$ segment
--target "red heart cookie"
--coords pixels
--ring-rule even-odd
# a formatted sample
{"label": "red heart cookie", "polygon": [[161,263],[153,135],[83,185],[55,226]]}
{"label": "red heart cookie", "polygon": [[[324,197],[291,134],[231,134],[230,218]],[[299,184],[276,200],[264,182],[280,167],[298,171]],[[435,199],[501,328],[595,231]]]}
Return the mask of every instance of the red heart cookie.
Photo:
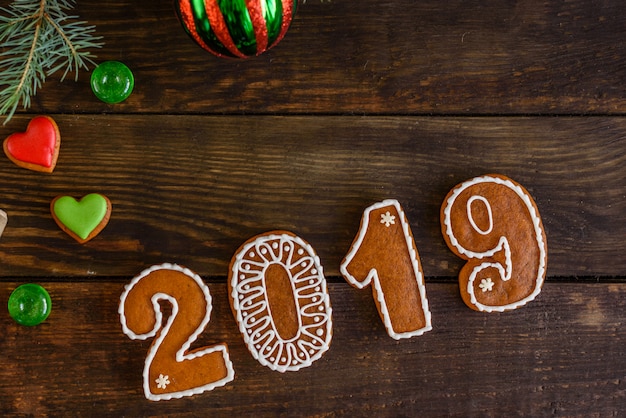
{"label": "red heart cookie", "polygon": [[26,132],[15,133],[6,138],[3,144],[4,151],[7,156],[12,162],[21,167],[35,171],[51,173],[54,169],[57,161],[60,147],[60,133],[57,125],[53,119],[47,116],[37,116],[29,122]]}

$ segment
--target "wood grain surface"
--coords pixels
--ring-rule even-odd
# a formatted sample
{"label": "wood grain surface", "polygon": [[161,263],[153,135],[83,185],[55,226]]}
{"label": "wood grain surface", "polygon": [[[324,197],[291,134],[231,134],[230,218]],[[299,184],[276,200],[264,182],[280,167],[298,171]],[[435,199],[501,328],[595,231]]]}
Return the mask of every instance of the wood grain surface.
{"label": "wood grain surface", "polygon": [[[135,91],[125,102],[113,106],[98,101],[91,92],[88,72],[82,71],[77,82],[51,75],[33,100],[33,105],[0,127],[0,139],[24,129],[33,115],[48,114],[58,122],[63,142],[54,174],[34,173],[0,158],[0,207],[9,217],[0,241],[0,302],[20,283],[37,282],[48,288],[54,305],[50,318],[38,327],[21,327],[0,309],[0,415],[5,416],[514,416],[621,417],[626,405],[626,128],[626,3],[619,1],[512,1],[308,0],[299,4],[297,16],[285,39],[268,53],[249,60],[219,59],[197,47],[183,31],[170,1],[79,0],[75,12],[96,27],[106,45],[97,52],[98,62],[113,59],[125,62],[135,73]],[[228,305],[226,282],[229,261],[239,246],[254,235],[274,229],[290,230],[309,242],[319,255],[328,282],[333,312],[333,340],[330,350],[309,368],[283,375],[260,365],[248,352]],[[461,301],[456,276],[463,263],[448,250],[441,235],[439,211],[448,190],[464,180],[486,173],[502,173],[521,183],[533,197],[542,216],[548,243],[547,283],[536,300],[510,313],[485,314],[472,311]],[[234,382],[192,398],[150,403],[142,394],[142,367],[151,341],[131,341],[122,332],[117,307],[125,284],[146,267],[166,262],[183,264],[201,275],[214,295],[212,321],[193,347],[227,342],[236,374]],[[369,290],[354,290],[340,276],[339,265],[357,232],[364,208],[385,198],[397,198],[405,209],[421,257],[434,329],[420,337],[396,341],[387,336]],[[81,246],[59,229],[50,216],[49,202],[61,193],[77,197],[93,192],[105,193],[114,205],[110,223],[97,238]]]}
{"label": "wood grain surface", "polygon": [[[0,412],[5,416],[12,413],[66,416],[143,416],[156,415],[179,416],[301,415],[344,416],[439,416],[494,415],[618,416],[623,409],[626,393],[622,369],[616,366],[625,364],[626,285],[622,284],[548,284],[538,299],[518,311],[501,314],[484,314],[470,311],[459,298],[456,284],[428,284],[427,290],[431,305],[434,329],[419,338],[398,341],[388,338],[368,290],[359,291],[337,283],[328,287],[333,307],[333,340],[330,350],[309,368],[290,373],[273,372],[252,358],[241,338],[228,304],[225,284],[208,283],[214,300],[211,324],[192,347],[200,347],[226,341],[237,378],[224,387],[191,398],[156,402],[145,401],[141,386],[143,362],[151,341],[132,341],[123,334],[116,314],[123,283],[66,283],[44,282],[54,301],[54,311],[44,324],[31,328],[20,327],[4,314],[0,318],[3,334],[0,345],[6,365],[0,369]],[[9,292],[17,283],[2,283],[1,292]]]}
{"label": "wood grain surface", "polygon": [[[458,183],[483,173],[504,173],[524,185],[535,199],[542,216],[549,241],[549,276],[575,276],[614,277],[626,272],[626,185],[624,180],[626,123],[625,118],[480,118],[358,117],[121,116],[117,115],[77,116],[54,115],[62,133],[62,152],[53,175],[44,175],[17,168],[9,160],[0,161],[0,174],[6,181],[0,187],[4,209],[11,219],[0,244],[4,272],[10,275],[118,275],[131,276],[151,263],[178,262],[208,276],[226,276],[229,261],[240,244],[258,233],[283,228],[303,236],[318,251],[328,276],[338,276],[339,264],[357,232],[363,210],[372,203],[396,197],[405,207],[428,276],[454,276],[462,264],[446,247],[441,236],[439,211],[446,193]],[[98,239],[81,246],[69,239],[50,218],[49,203],[58,194],[70,194],[77,198],[92,191],[106,194],[112,202],[114,215]],[[26,125],[27,119],[21,117],[11,122]]]}
{"label": "wood grain surface", "polygon": [[309,0],[300,6],[290,31],[278,46],[258,58],[242,61],[218,59],[195,45],[180,27],[171,1],[125,0],[80,0],[76,13],[94,25],[107,45],[96,53],[99,60],[121,59],[133,69],[136,79],[136,91],[125,103],[113,106],[98,102],[90,93],[88,76],[80,76],[79,82],[47,83],[36,99],[34,109],[47,113],[137,112],[146,113],[302,113],[413,114],[418,113],[503,114],[623,114],[626,109],[623,87],[626,54],[624,50],[626,4],[619,1],[511,1],[493,0],[447,1],[444,6],[438,0],[364,0],[357,3],[339,0]]}

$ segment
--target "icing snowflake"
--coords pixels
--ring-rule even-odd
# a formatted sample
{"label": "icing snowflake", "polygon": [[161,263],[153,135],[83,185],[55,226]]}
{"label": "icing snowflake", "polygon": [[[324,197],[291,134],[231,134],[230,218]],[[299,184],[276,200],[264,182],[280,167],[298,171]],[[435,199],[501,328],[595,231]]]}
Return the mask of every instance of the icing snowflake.
{"label": "icing snowflake", "polygon": [[390,213],[388,210],[385,214],[381,214],[381,220],[380,222],[385,224],[386,227],[388,227],[392,224],[395,224],[395,216],[390,214]]}
{"label": "icing snowflake", "polygon": [[479,285],[483,292],[492,291],[494,284],[494,283],[491,278],[485,278],[487,279],[482,279]]}
{"label": "icing snowflake", "polygon": [[160,374],[158,378],[154,381],[157,383],[157,388],[162,389],[166,389],[167,385],[171,383],[169,380],[169,376],[167,375]]}

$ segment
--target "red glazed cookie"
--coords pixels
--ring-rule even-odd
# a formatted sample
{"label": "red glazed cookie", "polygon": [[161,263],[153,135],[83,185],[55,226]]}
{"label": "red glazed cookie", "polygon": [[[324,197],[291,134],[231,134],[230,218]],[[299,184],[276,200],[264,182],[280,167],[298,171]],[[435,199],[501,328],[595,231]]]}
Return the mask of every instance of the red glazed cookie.
{"label": "red glazed cookie", "polygon": [[68,196],[58,196],[52,201],[50,206],[52,217],[60,228],[77,241],[82,244],[90,240],[100,233],[108,223],[112,208],[110,200],[105,196],[97,193],[93,193],[85,196],[78,201],[72,197]]}
{"label": "red glazed cookie", "polygon": [[408,338],[420,335],[432,329],[431,319],[420,261],[409,224],[398,201],[389,199],[370,206],[364,211],[359,232],[356,237],[349,252],[341,263],[340,270],[345,279],[353,286],[360,289],[372,284],[372,290],[377,308],[389,335],[395,339]]}
{"label": "red glazed cookie", "polygon": [[61,136],[56,122],[51,118],[47,116],[37,116],[29,122],[26,132],[15,133],[6,138],[3,144],[4,152],[11,161],[17,165],[24,168],[36,171],[50,173],[54,170],[57,161],[60,148]]}
{"label": "red glazed cookie", "polygon": [[460,292],[464,301],[471,309],[489,312],[515,309],[531,301],[539,294],[546,275],[547,257],[547,246],[545,234],[537,206],[529,194],[521,185],[502,175],[484,175],[467,181],[456,186],[447,196],[441,209],[441,227],[444,238],[449,248],[459,257],[468,261],[459,273]]}
{"label": "red glazed cookie", "polygon": [[[145,361],[143,373],[143,387],[146,398],[153,401],[165,400],[198,394],[224,385],[234,379],[234,372],[226,344],[190,349],[190,347],[209,324],[212,307],[212,299],[208,288],[199,276],[188,269],[172,264],[161,264],[145,270],[127,285],[120,298],[119,313],[123,331],[131,339],[143,340],[154,337],[153,341]],[[164,323],[160,302],[171,303],[172,311]]]}
{"label": "red glazed cookie", "polygon": [[295,371],[311,365],[329,349],[332,336],[332,311],[322,267],[312,247],[301,238],[287,231],[272,231],[257,236],[244,243],[237,251],[231,260],[228,283],[231,307],[239,328],[251,354],[263,365],[280,372]]}

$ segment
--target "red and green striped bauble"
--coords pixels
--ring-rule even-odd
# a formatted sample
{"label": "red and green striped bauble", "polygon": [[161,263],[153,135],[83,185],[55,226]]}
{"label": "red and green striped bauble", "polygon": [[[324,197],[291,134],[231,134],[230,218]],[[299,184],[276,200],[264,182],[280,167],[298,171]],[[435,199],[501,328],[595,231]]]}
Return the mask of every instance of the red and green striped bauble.
{"label": "red and green striped bauble", "polygon": [[284,36],[288,29],[296,10],[297,0],[176,0],[177,11],[184,28],[194,41],[202,47],[218,56],[244,58],[258,55],[277,44]]}

